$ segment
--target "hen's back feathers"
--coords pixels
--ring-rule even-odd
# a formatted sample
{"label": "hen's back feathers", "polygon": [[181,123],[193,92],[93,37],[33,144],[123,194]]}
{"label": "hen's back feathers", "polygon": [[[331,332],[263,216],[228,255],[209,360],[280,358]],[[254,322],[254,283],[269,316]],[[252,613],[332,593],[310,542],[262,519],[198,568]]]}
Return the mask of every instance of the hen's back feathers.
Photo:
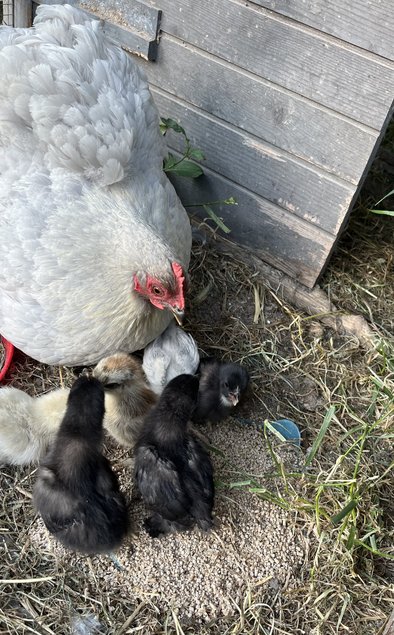
{"label": "hen's back feathers", "polygon": [[0,32],[0,75],[3,79],[0,85],[0,116],[2,131],[2,143],[5,147],[10,141],[26,151],[26,143],[45,157],[47,168],[57,168],[83,175],[86,179],[106,185],[121,181],[130,170],[137,172],[148,164],[159,169],[165,152],[157,128],[157,113],[144,78],[140,70],[122,50],[110,44],[103,34],[99,21],[91,21],[81,12],[68,6],[40,6],[33,30],[23,29]]}

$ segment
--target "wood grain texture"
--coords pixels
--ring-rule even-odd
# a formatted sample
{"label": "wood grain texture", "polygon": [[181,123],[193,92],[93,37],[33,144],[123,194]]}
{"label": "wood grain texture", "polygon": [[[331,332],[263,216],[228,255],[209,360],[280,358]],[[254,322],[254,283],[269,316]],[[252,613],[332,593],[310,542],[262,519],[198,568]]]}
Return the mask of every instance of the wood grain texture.
{"label": "wood grain texture", "polygon": [[253,3],[289,17],[333,36],[388,59],[394,61],[393,35],[394,31],[394,13],[392,0],[331,0],[301,0],[253,0]]}
{"label": "wood grain texture", "polygon": [[163,34],[159,47],[158,61],[153,65],[137,59],[144,69],[152,86],[157,86],[197,107],[254,135],[260,139],[355,184],[359,181],[376,140],[378,133],[345,119],[263,81],[196,49]]}
{"label": "wood grain texture", "polygon": [[[185,205],[208,202],[214,200],[222,200],[232,195],[238,200],[238,206],[224,206],[214,209],[232,231],[228,237],[238,244],[253,251],[254,254],[309,287],[313,286],[325,262],[334,240],[333,236],[275,205],[207,169],[205,175],[195,180],[180,177],[170,178]],[[189,213],[201,219],[208,216],[203,209],[188,208]]]}
{"label": "wood grain texture", "polygon": [[[339,41],[303,27],[299,23],[281,18],[251,3],[234,0],[184,0],[180,3],[173,0],[160,0],[160,7],[163,12],[161,27],[163,31],[192,44],[256,75],[376,129],[380,129],[393,100],[394,64],[381,62],[381,58],[375,59],[359,50],[343,46]],[[319,4],[323,8],[325,3],[320,0]],[[384,35],[376,33],[375,39]],[[286,4],[300,4],[293,1]],[[387,43],[391,45],[392,37]]]}
{"label": "wood grain texture", "polygon": [[[186,103],[157,90],[153,90],[153,95],[161,116],[174,118],[187,127],[187,134],[195,147],[203,148],[206,159],[203,163],[203,168],[207,167],[215,171],[277,205],[332,234],[336,235],[350,204],[356,186],[334,179],[326,173],[315,169],[307,163],[298,160],[293,156],[262,142],[257,138],[191,107]],[[169,132],[166,137],[168,146],[182,152],[184,144],[182,136]]]}
{"label": "wood grain texture", "polygon": [[14,15],[13,26],[16,27],[30,27],[32,23],[32,4],[31,0],[14,0],[14,7],[13,11]]}

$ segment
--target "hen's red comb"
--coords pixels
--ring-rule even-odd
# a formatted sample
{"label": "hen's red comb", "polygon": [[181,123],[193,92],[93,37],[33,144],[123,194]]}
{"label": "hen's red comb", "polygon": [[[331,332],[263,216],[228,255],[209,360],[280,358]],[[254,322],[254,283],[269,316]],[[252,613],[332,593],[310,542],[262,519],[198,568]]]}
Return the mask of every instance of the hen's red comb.
{"label": "hen's red comb", "polygon": [[175,299],[180,308],[183,310],[185,306],[184,291],[185,276],[184,275],[182,266],[176,262],[172,262],[171,265],[177,284],[176,298]]}
{"label": "hen's red comb", "polygon": [[5,358],[3,366],[0,370],[0,381],[2,381],[6,375],[11,363],[15,349],[13,345],[2,336],[0,338],[5,350]]}

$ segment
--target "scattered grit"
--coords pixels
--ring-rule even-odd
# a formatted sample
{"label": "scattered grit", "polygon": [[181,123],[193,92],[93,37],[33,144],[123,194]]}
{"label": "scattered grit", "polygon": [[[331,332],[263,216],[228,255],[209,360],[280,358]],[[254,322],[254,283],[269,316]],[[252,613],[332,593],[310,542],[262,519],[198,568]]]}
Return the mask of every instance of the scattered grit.
{"label": "scattered grit", "polygon": [[[31,529],[30,538],[38,550],[51,551],[59,564],[70,570],[82,570],[96,580],[101,590],[115,598],[119,594],[137,600],[152,600],[161,611],[175,610],[184,624],[208,621],[234,612],[234,603],[241,603],[247,588],[256,586],[276,588],[283,585],[290,587],[296,582],[298,569],[304,560],[303,536],[292,524],[290,516],[280,508],[271,505],[243,489],[229,487],[229,483],[241,482],[247,473],[263,483],[261,475],[273,470],[272,462],[262,433],[252,426],[244,426],[230,419],[212,428],[202,427],[203,434],[208,434],[211,445],[221,451],[210,454],[214,462],[217,491],[215,507],[216,528],[207,535],[197,530],[153,540],[143,531],[142,523],[147,511],[132,489],[132,459],[125,451],[110,445],[107,449],[113,466],[119,476],[122,488],[129,497],[133,524],[133,533],[117,553],[119,568],[107,557],[86,558],[66,551],[49,536],[41,520],[37,519]],[[299,451],[286,444],[284,460],[295,468],[299,460]]]}

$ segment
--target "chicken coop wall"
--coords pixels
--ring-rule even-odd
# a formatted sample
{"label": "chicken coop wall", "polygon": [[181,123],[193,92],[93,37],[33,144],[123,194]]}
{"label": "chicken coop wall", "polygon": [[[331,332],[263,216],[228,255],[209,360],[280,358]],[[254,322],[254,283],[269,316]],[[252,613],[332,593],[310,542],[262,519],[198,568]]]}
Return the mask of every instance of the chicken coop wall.
{"label": "chicken coop wall", "polygon": [[13,7],[13,2],[9,0],[5,0],[2,2],[0,2],[0,25],[13,26],[14,22]]}
{"label": "chicken coop wall", "polygon": [[21,27],[31,26],[32,17],[32,2],[28,0],[3,0],[0,4],[0,24],[8,26]]}
{"label": "chicken coop wall", "polygon": [[[310,287],[314,285],[330,256],[393,111],[394,55],[392,44],[394,17],[391,0],[298,0],[290,3],[286,0],[143,0],[91,0],[87,3],[70,1],[102,18],[111,37],[129,51],[137,53],[136,60],[145,70],[161,115],[178,120],[185,128],[193,145],[203,150],[205,176],[194,181],[178,178],[173,181],[185,205],[236,197],[238,206],[221,206],[218,211],[231,231],[227,238],[252,251],[266,261]],[[161,18],[159,39],[153,55],[134,47],[133,34],[139,33],[153,10],[157,13],[156,29]],[[167,142],[174,153],[182,151],[181,140],[170,132]],[[156,37],[149,27],[141,39]]]}

